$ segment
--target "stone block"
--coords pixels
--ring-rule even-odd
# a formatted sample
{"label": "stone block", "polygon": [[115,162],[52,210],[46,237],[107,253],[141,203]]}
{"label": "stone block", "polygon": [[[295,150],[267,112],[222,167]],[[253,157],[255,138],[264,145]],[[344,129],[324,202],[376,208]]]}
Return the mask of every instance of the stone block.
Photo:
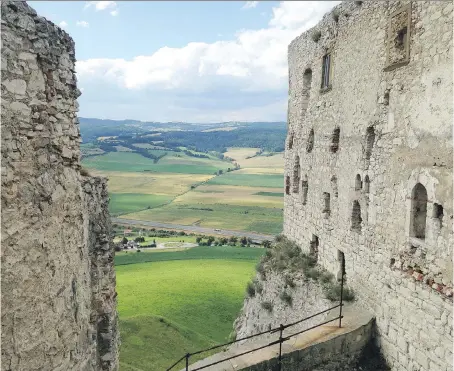
{"label": "stone block", "polygon": [[10,80],[2,81],[2,85],[11,93],[17,95],[25,95],[26,87],[26,83],[24,80],[18,79],[12,79],[14,80]]}

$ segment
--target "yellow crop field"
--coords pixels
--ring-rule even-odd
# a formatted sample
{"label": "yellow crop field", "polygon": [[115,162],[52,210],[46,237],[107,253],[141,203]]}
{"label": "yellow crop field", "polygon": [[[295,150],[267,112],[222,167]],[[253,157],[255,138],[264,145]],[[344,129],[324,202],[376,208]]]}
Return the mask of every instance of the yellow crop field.
{"label": "yellow crop field", "polygon": [[200,174],[187,174],[165,173],[154,173],[124,172],[105,172],[90,170],[93,175],[98,175],[108,177],[108,188],[110,193],[134,193],[143,194],[166,195],[174,196],[182,193],[190,189],[191,185],[205,181],[213,177],[212,175]]}
{"label": "yellow crop field", "polygon": [[204,185],[199,187],[194,191],[189,192],[176,198],[172,203],[176,205],[181,204],[198,204],[205,205],[221,203],[226,205],[255,206],[271,208],[283,208],[283,197],[270,196],[257,194],[261,192],[265,194],[272,193],[282,193],[282,188],[276,188],[254,187],[242,186],[220,185]]}
{"label": "yellow crop field", "polygon": [[258,167],[256,168],[253,167],[249,168],[243,168],[234,172],[237,174],[283,174],[283,168],[267,168],[263,167],[263,168]]}
{"label": "yellow crop field", "polygon": [[242,161],[246,159],[246,157],[252,156],[256,154],[257,151],[259,151],[259,148],[236,148],[230,147],[227,152],[224,153],[225,156],[235,159],[242,167],[243,165]]}
{"label": "yellow crop field", "polygon": [[240,162],[241,167],[246,168],[261,168],[276,169],[280,169],[280,172],[283,173],[284,165],[284,157],[282,153],[271,156],[258,156],[248,159],[246,159]]}

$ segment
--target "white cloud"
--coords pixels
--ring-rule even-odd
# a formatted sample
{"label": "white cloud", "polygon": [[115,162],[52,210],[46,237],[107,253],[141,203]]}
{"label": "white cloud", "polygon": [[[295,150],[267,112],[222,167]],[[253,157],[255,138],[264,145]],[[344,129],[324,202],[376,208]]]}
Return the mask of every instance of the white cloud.
{"label": "white cloud", "polygon": [[87,28],[89,27],[89,23],[85,21],[78,21],[77,20],[76,25],[82,27]]}
{"label": "white cloud", "polygon": [[84,9],[91,8],[89,7],[94,7],[96,11],[108,10],[111,9],[110,14],[113,16],[117,16],[119,12],[117,7],[117,3],[114,1],[87,1],[84,6]]}
{"label": "white cloud", "polygon": [[247,2],[243,5],[242,9],[247,9],[254,8],[258,5],[258,1],[245,1]]}
{"label": "white cloud", "polygon": [[68,26],[68,23],[65,21],[61,21],[58,25],[60,26],[58,27],[65,28]]}
{"label": "white cloud", "polygon": [[[120,95],[141,96],[168,98],[168,102],[159,104],[154,111],[146,109],[146,100],[143,110],[158,116],[158,110],[164,111],[163,105],[178,102],[179,111],[175,106],[169,114],[177,116],[187,114],[185,121],[202,116],[207,120],[220,116],[237,120],[250,117],[268,119],[279,114],[284,120],[286,113],[285,102],[287,98],[287,46],[298,35],[317,24],[324,14],[339,2],[302,1],[300,2],[282,2],[273,9],[273,14],[267,28],[255,30],[240,30],[233,40],[210,43],[193,42],[181,48],[163,47],[151,55],[141,55],[129,60],[121,59],[90,59],[77,62],[78,79],[84,84],[86,95],[90,89],[89,85],[95,83],[104,90],[118,89]],[[210,111],[203,109],[203,115],[188,108],[192,107],[190,102],[210,105]],[[250,108],[253,104],[262,105],[268,109]],[[227,111],[223,107],[226,103],[233,104]],[[169,120],[182,118],[168,116]],[[216,105],[212,100],[216,97]]]}

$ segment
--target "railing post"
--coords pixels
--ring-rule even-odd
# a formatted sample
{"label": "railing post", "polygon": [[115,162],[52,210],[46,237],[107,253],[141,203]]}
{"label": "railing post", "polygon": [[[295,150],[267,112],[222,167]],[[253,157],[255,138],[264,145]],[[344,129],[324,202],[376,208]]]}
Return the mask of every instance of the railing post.
{"label": "railing post", "polygon": [[281,365],[282,357],[282,338],[284,327],[281,323],[280,325],[280,329],[279,346],[279,364],[278,371],[281,371],[282,369],[282,363]]}
{"label": "railing post", "polygon": [[342,315],[343,299],[343,295],[344,277],[344,272],[342,272],[341,280],[341,284],[340,301],[340,305],[339,322],[339,328],[341,328],[342,322]]}
{"label": "railing post", "polygon": [[186,356],[186,371],[190,370],[189,369],[189,361],[190,353],[187,353]]}

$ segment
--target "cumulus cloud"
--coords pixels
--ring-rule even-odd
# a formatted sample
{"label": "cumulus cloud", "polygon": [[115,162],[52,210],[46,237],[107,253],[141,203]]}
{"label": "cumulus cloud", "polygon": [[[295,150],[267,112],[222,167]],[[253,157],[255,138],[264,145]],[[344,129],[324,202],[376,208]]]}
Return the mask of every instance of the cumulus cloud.
{"label": "cumulus cloud", "polygon": [[110,12],[111,15],[114,16],[118,15],[118,11],[117,4],[115,1],[87,1],[84,6],[84,10],[85,9],[92,7],[97,11],[107,10],[112,9]]}
{"label": "cumulus cloud", "polygon": [[60,26],[58,27],[65,28],[68,26],[68,23],[65,21],[61,21],[58,25]]}
{"label": "cumulus cloud", "polygon": [[245,1],[247,2],[243,5],[242,9],[247,9],[254,8],[258,5],[258,1]]}
{"label": "cumulus cloud", "polygon": [[[208,121],[222,118],[236,120],[249,118],[262,119],[279,116],[284,120],[286,113],[285,102],[287,98],[287,46],[294,38],[317,23],[325,13],[341,1],[331,2],[305,1],[303,2],[282,2],[274,9],[267,28],[255,30],[242,30],[237,32],[233,40],[210,43],[192,42],[181,48],[163,47],[151,55],[143,55],[130,59],[90,59],[77,62],[78,77],[88,92],[90,84],[95,82],[106,89],[120,89],[124,95],[136,96],[153,97],[160,96],[159,100],[167,98],[175,107],[168,113],[177,116],[187,114],[186,121],[198,117]],[[208,112],[204,107],[203,114],[194,112],[202,102],[210,107]],[[162,101],[154,114],[163,109]]]}
{"label": "cumulus cloud", "polygon": [[82,27],[87,28],[89,27],[89,23],[85,21],[78,21],[77,20],[76,25]]}

